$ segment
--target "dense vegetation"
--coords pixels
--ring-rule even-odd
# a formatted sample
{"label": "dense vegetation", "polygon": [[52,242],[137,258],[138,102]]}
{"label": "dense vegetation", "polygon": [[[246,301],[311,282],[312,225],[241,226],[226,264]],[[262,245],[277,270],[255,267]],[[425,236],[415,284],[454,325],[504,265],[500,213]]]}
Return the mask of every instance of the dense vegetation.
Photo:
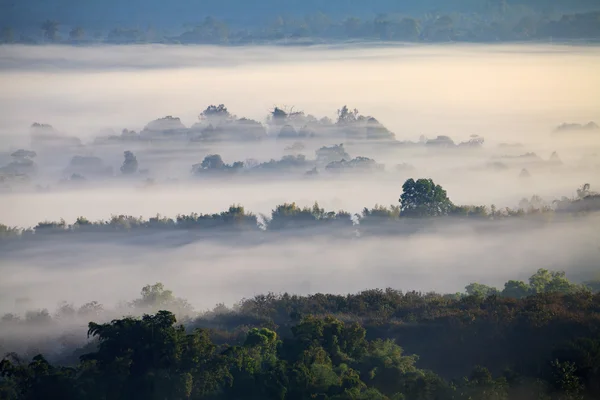
{"label": "dense vegetation", "polygon": [[[94,301],[77,308],[66,303],[52,316],[47,310],[27,311],[25,318],[9,313],[0,319],[4,351],[13,351],[23,332],[54,332],[55,337],[32,343],[26,352],[7,353],[0,363],[0,398],[8,400],[57,398],[64,399],[168,399],[289,399],[542,400],[591,400],[600,396],[600,284],[596,281],[572,283],[564,273],[540,269],[526,281],[510,280],[500,289],[474,282],[466,286],[465,293],[447,294],[403,292],[389,288],[369,290],[353,295],[316,294],[308,296],[270,293],[243,300],[231,309],[221,304],[209,312],[196,314],[188,302],[175,296],[160,284],[144,286],[141,298],[110,312]],[[219,227],[227,232],[301,232],[297,228],[338,226],[352,235],[385,232],[380,227],[401,226],[405,228],[453,216],[474,218],[478,221],[494,221],[521,216],[542,216],[542,223],[550,223],[558,213],[577,214],[598,210],[598,196],[587,184],[578,189],[576,198],[560,200],[552,207],[544,205],[538,197],[523,201],[518,210],[501,210],[453,205],[445,190],[430,179],[409,179],[404,183],[399,206],[367,208],[359,217],[343,212],[326,212],[318,206],[303,209],[291,203],[278,206],[260,226],[257,217],[236,206],[221,214],[178,216],[176,220],[158,217],[146,220],[122,216],[94,223],[80,217],[72,226],[63,221],[39,223],[34,229],[24,231],[3,226],[0,234],[10,248],[20,239],[77,238],[84,233],[105,232],[130,234],[178,229],[185,232],[206,231],[212,237]],[[83,321],[91,321],[88,326],[89,343],[73,338]],[[62,354],[43,352],[57,347],[48,343],[49,339],[61,344]],[[56,337],[57,328],[75,331]],[[176,315],[185,323],[177,326]]]}
{"label": "dense vegetation", "polygon": [[[177,326],[174,314],[162,309],[182,304],[159,284],[145,287],[141,298],[130,305],[154,312],[140,318],[126,317],[103,323],[89,322],[88,331],[91,342],[62,363],[53,365],[40,354],[27,361],[14,354],[7,354],[0,363],[0,398],[8,400],[25,399],[324,399],[428,399],[481,400],[594,399],[600,397],[600,294],[594,294],[592,287],[570,283],[563,274],[541,269],[526,282],[508,281],[502,291],[479,284],[469,284],[466,294],[444,295],[387,290],[368,290],[355,295],[263,295],[244,300],[231,310],[220,304],[215,310],[187,320],[185,326]],[[69,315],[100,316],[98,304],[90,303]],[[30,318],[24,321],[10,314],[1,319],[0,325],[33,326]],[[57,320],[64,322],[65,312]]]}
{"label": "dense vegetation", "polygon": [[554,214],[583,214],[600,210],[600,195],[590,190],[590,185],[586,184],[577,190],[577,197],[565,198],[547,204],[537,196],[522,200],[517,209],[467,205],[455,205],[441,186],[430,179],[415,179],[410,178],[403,184],[398,206],[394,205],[388,207],[376,205],[373,209],[364,208],[362,213],[354,215],[345,211],[326,211],[316,203],[311,207],[300,207],[293,203],[278,205],[269,216],[259,218],[239,205],[234,205],[222,213],[178,215],[175,219],[158,215],[149,219],[123,215],[113,215],[109,221],[91,221],[81,216],[72,224],[67,224],[65,220],[40,222],[33,228],[21,229],[0,224],[0,238],[9,241],[17,239],[40,239],[51,237],[77,238],[86,233],[110,233],[115,234],[164,232],[176,230],[190,233],[194,232],[211,234],[221,231],[229,233],[280,232],[284,229],[302,233],[301,228],[329,228],[348,237],[372,233],[409,233],[429,222],[445,218],[465,218],[478,221],[500,221],[521,216],[541,216],[541,223],[551,223]]}
{"label": "dense vegetation", "polygon": [[[160,5],[150,6],[144,4],[145,13],[134,12],[125,19],[108,16],[105,22],[98,23],[98,13],[105,10],[117,13],[118,8],[104,6],[90,14],[78,9],[71,3],[67,6],[70,11],[53,8],[45,14],[39,13],[43,5],[19,12],[22,2],[1,7],[15,18],[1,19],[0,43],[64,43],[75,44],[98,43],[126,44],[137,43],[198,44],[236,45],[264,43],[295,44],[353,40],[419,42],[487,42],[531,40],[599,39],[600,33],[598,5],[590,0],[587,7],[538,7],[534,4],[526,5],[501,0],[484,2],[475,7],[462,7],[450,4],[439,4],[433,7],[414,7],[407,9],[401,5],[409,2],[390,4],[382,8],[371,8],[353,11],[344,4],[340,10],[326,10],[331,4],[323,3],[302,11],[285,12],[281,4],[272,4],[268,8],[252,7],[245,13],[238,13],[245,5],[239,4],[225,12],[210,12],[209,4],[202,4],[203,9],[185,15],[172,15],[172,7],[159,14]],[[260,11],[264,11],[254,19],[247,17]],[[135,7],[132,2],[127,2],[124,8]],[[37,18],[32,16],[33,8],[38,14]],[[91,14],[96,18],[89,20]],[[181,5],[184,9],[190,5]]]}

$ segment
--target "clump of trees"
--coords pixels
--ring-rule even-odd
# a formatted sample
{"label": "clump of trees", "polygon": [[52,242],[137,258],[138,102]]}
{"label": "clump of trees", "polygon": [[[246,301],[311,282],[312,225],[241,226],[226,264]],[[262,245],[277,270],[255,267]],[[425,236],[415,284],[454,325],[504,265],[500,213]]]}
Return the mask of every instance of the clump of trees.
{"label": "clump of trees", "polygon": [[[593,0],[583,0],[558,4],[551,10],[537,0],[522,1],[482,3],[461,1],[450,3],[435,1],[424,4],[417,3],[403,6],[402,12],[390,1],[379,2],[370,8],[354,5],[345,8],[335,4],[319,11],[314,11],[314,5],[287,5],[285,15],[277,15],[278,8],[268,8],[265,4],[252,8],[239,3],[233,4],[227,3],[212,9],[213,14],[231,15],[232,10],[237,10],[236,20],[248,19],[242,26],[237,27],[220,18],[207,16],[185,26],[185,32],[169,32],[148,27],[143,29],[133,23],[128,26],[113,27],[115,21],[102,21],[104,32],[93,32],[98,26],[98,17],[88,28],[86,21],[91,11],[84,6],[70,16],[70,26],[50,18],[42,22],[28,22],[7,20],[0,33],[0,43],[92,43],[103,42],[117,44],[147,43],[233,45],[266,43],[289,44],[309,44],[335,41],[360,40],[391,42],[487,42],[562,39],[592,39],[600,37],[600,32],[597,23],[599,13]],[[158,8],[147,16],[151,25],[162,22],[169,10]],[[200,15],[205,10],[195,5],[186,5],[184,15]],[[382,13],[368,16],[373,7]],[[17,6],[15,13],[22,13],[27,9]],[[125,12],[131,14],[136,9],[128,8]],[[62,38],[60,31],[69,33]]]}
{"label": "clump of trees", "polygon": [[564,123],[556,127],[554,130],[555,133],[578,132],[590,132],[599,131],[600,128],[595,122],[591,121],[585,124],[575,123]]}
{"label": "clump of trees", "polygon": [[[371,209],[365,207],[361,214],[352,214],[346,211],[326,211],[315,203],[313,207],[300,207],[291,202],[276,206],[270,216],[263,216],[262,221],[239,205],[233,205],[226,211],[220,213],[179,215],[174,219],[158,215],[149,219],[123,215],[113,215],[110,220],[93,222],[83,217],[78,218],[72,226],[63,221],[42,221],[31,229],[21,229],[0,224],[0,238],[7,240],[41,238],[48,234],[60,234],[69,235],[90,232],[152,232],[158,230],[198,230],[208,232],[213,229],[224,229],[230,232],[277,231],[302,227],[325,227],[341,229],[339,233],[358,232],[377,234],[406,233],[406,228],[415,229],[439,218],[462,218],[492,221],[521,217],[549,217],[557,213],[574,214],[588,213],[600,210],[600,195],[590,190],[590,185],[586,184],[579,189],[575,198],[564,198],[548,205],[538,196],[522,200],[517,208],[498,209],[493,205],[489,208],[482,205],[455,205],[441,186],[430,179],[410,179],[403,184],[399,204],[389,206],[377,205]],[[231,165],[224,164],[220,156],[210,155],[196,169],[197,175],[211,171],[230,172],[244,167],[235,163]],[[290,168],[302,164],[305,159],[287,155],[281,162],[289,162]],[[277,162],[259,164],[260,168],[269,168]],[[546,223],[551,223],[552,218],[545,218]]]}
{"label": "clump of trees", "polygon": [[383,171],[385,165],[377,163],[375,160],[365,157],[360,156],[353,159],[349,160],[342,159],[341,161],[334,161],[329,163],[325,168],[327,171],[336,172],[355,171],[372,172],[379,171]]}
{"label": "clump of trees", "polygon": [[[178,140],[196,143],[212,143],[225,141],[246,142],[256,142],[273,139],[290,143],[285,146],[286,150],[298,154],[303,148],[303,141],[320,140],[324,139],[339,143],[344,140],[373,142],[387,145],[410,146],[444,147],[453,149],[468,148],[479,148],[483,146],[484,138],[473,134],[469,140],[457,144],[447,135],[428,140],[424,138],[418,142],[400,142],[395,139],[395,134],[373,117],[360,114],[357,109],[351,109],[345,105],[336,112],[338,118],[334,121],[327,117],[319,118],[290,107],[275,107],[270,111],[264,124],[258,121],[243,117],[239,119],[223,104],[209,106],[198,115],[198,122],[187,128],[178,117],[168,116],[149,122],[140,133],[124,129],[120,135],[115,134],[98,137],[94,140],[98,143],[114,141],[128,142],[135,141]],[[324,146],[316,151],[317,162],[321,164],[344,160],[349,161],[351,158],[342,143],[330,146]]]}
{"label": "clump of trees", "polygon": [[327,147],[328,146],[324,146],[315,151],[317,163],[324,164],[328,164],[332,162],[338,162],[344,160],[350,160],[351,158],[349,154],[345,150],[343,143],[340,144]]}
{"label": "clump of trees", "polygon": [[340,226],[352,226],[351,214],[344,211],[335,212],[331,211],[327,212],[316,203],[311,207],[299,207],[294,203],[286,203],[276,207],[272,212],[270,218],[264,218],[267,230],[275,231],[293,228],[330,227],[334,224]]}
{"label": "clump of trees", "polygon": [[231,165],[227,164],[222,160],[221,156],[217,154],[208,155],[204,158],[202,162],[198,164],[194,164],[192,167],[192,174],[197,176],[204,175],[208,173],[213,173],[217,172],[221,173],[226,172],[231,173],[240,170],[244,168],[244,163],[240,161],[236,161]]}
{"label": "clump of trees", "polygon": [[546,269],[539,269],[535,274],[530,277],[527,283],[521,281],[511,280],[505,283],[503,290],[478,283],[471,283],[466,288],[467,295],[484,297],[497,296],[520,299],[536,294],[557,292],[562,293],[575,293],[590,290],[590,286],[575,284],[567,280],[565,272],[561,271],[550,271]]}
{"label": "clump of trees", "polygon": [[193,142],[234,141],[258,141],[266,138],[266,129],[260,122],[245,118],[238,118],[230,112],[223,103],[218,105],[210,105],[198,116],[199,122],[193,125],[189,130],[189,134]]}
{"label": "clump of trees", "polygon": [[0,176],[6,176],[10,177],[21,176],[28,176],[35,173],[37,170],[37,165],[33,160],[37,155],[35,151],[32,151],[23,149],[19,149],[11,154],[11,162],[4,166],[0,167]]}
{"label": "clump of trees", "polygon": [[125,151],[124,154],[124,160],[122,165],[120,169],[121,171],[124,175],[128,175],[135,174],[138,170],[138,162],[136,156],[130,151]]}

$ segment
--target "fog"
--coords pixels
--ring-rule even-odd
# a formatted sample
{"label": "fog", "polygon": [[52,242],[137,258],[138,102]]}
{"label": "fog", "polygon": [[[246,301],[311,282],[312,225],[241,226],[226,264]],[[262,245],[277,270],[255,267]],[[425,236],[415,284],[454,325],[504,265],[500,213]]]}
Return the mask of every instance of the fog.
{"label": "fog", "polygon": [[309,231],[279,240],[268,239],[258,241],[238,236],[220,241],[198,241],[173,247],[164,245],[168,240],[165,234],[147,235],[141,240],[101,241],[85,241],[40,243],[33,248],[17,251],[5,251],[3,272],[5,276],[0,285],[5,312],[12,311],[15,298],[29,298],[33,308],[54,308],[61,300],[80,305],[93,300],[114,308],[118,302],[135,298],[144,284],[161,282],[178,296],[185,298],[199,311],[206,310],[221,302],[231,306],[243,298],[269,292],[302,294],[325,293],[353,293],[370,288],[392,287],[399,290],[436,291],[440,293],[462,292],[467,284],[475,281],[500,287],[510,279],[526,279],[540,268],[566,271],[575,281],[590,277],[597,270],[600,257],[600,233],[597,229],[600,214],[588,218],[556,222],[550,226],[512,222],[483,234],[478,224],[459,222],[440,225],[417,234],[403,237],[365,237],[351,241],[338,239],[335,230],[325,232]]}
{"label": "fog", "polygon": [[[6,225],[31,226],[43,219],[107,218],[113,213],[149,216],[158,213],[169,215],[194,211],[213,212],[239,202],[252,211],[265,213],[282,201],[295,201],[303,205],[318,201],[328,208],[356,211],[376,203],[396,204],[402,180],[412,175],[429,176],[445,186],[454,202],[514,207],[521,198],[535,194],[551,199],[574,194],[574,188],[586,182],[598,187],[598,150],[600,135],[555,137],[550,132],[560,123],[600,121],[600,52],[594,47],[537,45],[489,46],[464,45],[375,47],[349,46],[298,48],[241,47],[233,48],[144,45],[118,47],[0,46],[0,106],[0,130],[3,161],[15,149],[31,147],[28,129],[33,122],[48,123],[64,134],[81,138],[86,147],[37,154],[39,185],[55,185],[73,155],[95,155],[118,171],[124,150],[134,150],[141,165],[156,179],[189,179],[191,166],[208,154],[219,153],[227,163],[252,158],[263,161],[283,156],[286,144],[272,143],[191,146],[187,143],[140,145],[92,146],[93,140],[108,129],[119,133],[123,128],[139,131],[150,121],[168,115],[180,117],[183,125],[192,126],[206,105],[224,103],[233,114],[263,122],[273,106],[288,106],[319,117],[336,118],[336,111],[345,104],[375,118],[396,135],[399,141],[448,135],[457,143],[477,134],[485,138],[484,148],[477,153],[437,152],[427,149],[397,149],[345,143],[351,157],[366,156],[386,165],[386,171],[393,171],[395,164],[408,163],[416,168],[409,173],[323,182],[246,180],[235,185],[207,184],[197,189],[186,184],[164,190],[154,188],[141,191],[132,185],[112,190],[110,182],[94,190],[59,193],[12,193],[4,196],[0,219]],[[501,172],[486,170],[485,166],[499,157],[533,152],[546,161],[555,150],[566,165],[559,171],[518,164]],[[515,179],[522,168],[528,168],[534,177],[524,186]],[[310,158],[319,146],[340,143],[332,139],[315,145],[307,144],[304,153]],[[498,148],[501,143],[521,143],[521,148]]]}
{"label": "fog", "polygon": [[443,134],[463,139],[476,132],[497,141],[531,140],[532,132],[540,134],[563,122],[598,120],[598,101],[600,53],[595,47],[553,46],[547,45],[499,46],[409,46],[364,48],[355,46],[337,48],[319,47],[306,49],[256,47],[228,48],[161,46],[142,46],[112,47],[101,46],[92,48],[7,46],[0,47],[2,128],[3,136],[22,132],[34,121],[49,123],[71,134],[86,137],[99,128],[138,129],[150,120],[167,115],[179,116],[185,124],[192,124],[205,105],[224,103],[236,114],[261,121],[273,105],[294,105],[308,113],[333,117],[336,110],[345,104],[375,116],[400,137],[411,138]]}
{"label": "fog", "polygon": [[[600,131],[553,133],[559,124],[600,122],[600,52],[597,47],[540,45],[346,46],[301,48],[161,46],[67,47],[0,46],[0,164],[7,165],[16,149],[34,149],[36,170],[25,183],[8,185],[0,194],[0,224],[29,228],[44,220],[107,219],[112,215],[150,216],[221,212],[233,204],[243,204],[248,212],[268,215],[279,203],[294,202],[307,207],[316,201],[327,210],[358,212],[376,204],[397,205],[405,179],[427,177],[442,185],[455,204],[516,207],[521,199],[539,195],[549,205],[556,199],[575,196],[575,190],[586,182],[596,191],[600,186]],[[29,298],[28,307],[54,309],[61,300],[79,305],[94,300],[111,307],[136,297],[143,285],[161,282],[202,311],[222,302],[231,305],[243,298],[266,292],[347,293],[377,287],[454,293],[473,281],[499,286],[510,279],[525,279],[539,268],[567,271],[568,276],[580,281],[596,274],[600,263],[598,215],[589,215],[543,225],[511,222],[483,233],[473,222],[445,223],[415,235],[336,239],[334,233],[313,232],[272,240],[223,239],[219,241],[183,241],[172,247],[161,234],[132,240],[40,241],[19,248],[0,247],[0,312],[19,312],[15,299]],[[291,153],[292,140],[275,140],[267,116],[277,106],[335,120],[342,105],[373,117],[395,135],[396,142],[360,141],[321,136],[304,142],[300,153],[313,162],[317,148],[342,143],[350,157],[368,157],[385,166],[375,172],[333,174],[320,167],[318,176],[306,176],[305,170],[192,178],[191,168],[209,154],[220,154],[226,164],[253,159],[263,163]],[[191,142],[187,140],[98,142],[98,137],[128,129],[140,132],[151,121],[169,115],[179,117],[187,129],[198,121],[198,115],[209,105],[225,104],[230,113],[264,123],[268,138],[254,142]],[[73,172],[67,168],[74,156],[98,156],[111,172],[77,186],[59,184]],[[61,134],[80,138],[82,145],[46,147],[34,144],[29,129],[34,122],[50,124]],[[477,135],[486,141],[478,148],[424,146],[424,140],[449,135],[457,145]],[[119,172],[125,150],[134,152],[142,174],[124,178]],[[524,167],[532,175],[526,179],[518,177]],[[518,157],[531,152],[538,157]],[[561,160],[550,159],[554,151]],[[402,163],[412,168],[395,168]]]}

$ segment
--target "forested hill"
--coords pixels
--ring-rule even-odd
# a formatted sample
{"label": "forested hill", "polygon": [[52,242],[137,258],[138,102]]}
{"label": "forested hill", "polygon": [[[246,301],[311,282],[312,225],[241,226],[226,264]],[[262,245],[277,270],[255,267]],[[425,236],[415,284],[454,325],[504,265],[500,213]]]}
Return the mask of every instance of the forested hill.
{"label": "forested hill", "polygon": [[334,20],[342,20],[349,17],[372,18],[380,14],[400,14],[416,16],[428,13],[475,13],[480,14],[503,13],[510,11],[522,13],[542,13],[548,16],[554,13],[561,14],[597,10],[599,6],[598,0],[389,0],[374,0],[370,1],[350,0],[260,0],[256,1],[224,0],[216,2],[201,0],[130,0],[126,1],[114,0],[88,0],[84,1],[68,0],[0,0],[0,25],[19,30],[39,27],[44,20],[54,20],[69,26],[82,26],[88,29],[103,29],[119,27],[144,27],[148,25],[164,28],[180,27],[187,23],[195,24],[209,15],[237,27],[254,27],[261,26],[279,16],[302,18],[307,15],[322,13]]}

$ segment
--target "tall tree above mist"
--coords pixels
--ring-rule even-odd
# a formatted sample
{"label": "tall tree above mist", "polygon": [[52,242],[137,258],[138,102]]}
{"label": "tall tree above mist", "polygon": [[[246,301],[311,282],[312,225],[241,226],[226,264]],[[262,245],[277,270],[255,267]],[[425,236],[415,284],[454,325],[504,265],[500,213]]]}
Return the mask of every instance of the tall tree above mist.
{"label": "tall tree above mist", "polygon": [[199,116],[199,120],[210,120],[208,121],[217,120],[217,121],[224,120],[228,120],[235,117],[230,114],[227,108],[224,104],[220,104],[217,106],[213,105],[209,105]]}
{"label": "tall tree above mist", "polygon": [[448,197],[446,192],[440,185],[436,185],[432,179],[419,179],[416,181],[410,177],[403,185],[403,192],[399,200],[401,204],[401,215],[409,217],[418,217],[441,216],[446,215],[452,210],[453,205]]}
{"label": "tall tree above mist", "polygon": [[357,109],[350,110],[345,104],[342,108],[337,111],[338,118],[337,123],[341,125],[350,124],[356,122],[359,116],[359,113]]}
{"label": "tall tree above mist", "polygon": [[[130,317],[103,324],[89,323],[88,335],[96,337],[100,343],[96,352],[86,354],[80,358],[85,362],[89,362],[89,369],[96,379],[97,391],[105,395],[97,398],[130,399],[190,399],[193,388],[198,395],[202,388],[208,384],[204,371],[215,349],[206,332],[198,330],[186,335],[184,327],[176,324],[175,315],[167,311],[159,311],[154,315],[144,315],[140,320]],[[120,372],[122,379],[115,379],[115,370]]]}

